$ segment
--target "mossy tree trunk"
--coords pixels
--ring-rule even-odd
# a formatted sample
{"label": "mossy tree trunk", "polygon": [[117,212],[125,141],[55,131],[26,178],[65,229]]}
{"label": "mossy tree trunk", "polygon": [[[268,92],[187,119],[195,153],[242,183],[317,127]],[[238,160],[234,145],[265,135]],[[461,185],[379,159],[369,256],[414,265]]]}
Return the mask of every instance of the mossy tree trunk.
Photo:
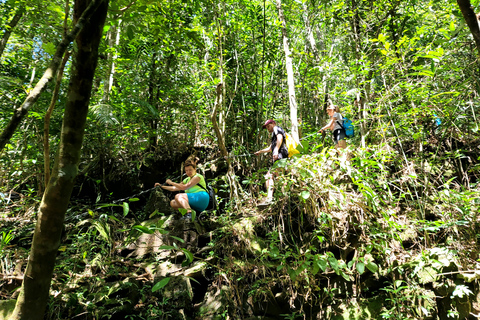
{"label": "mossy tree trunk", "polygon": [[[86,23],[76,40],[76,47],[69,86],[68,90],[60,143],[57,160],[40,206],[30,254],[21,291],[13,314],[9,320],[30,320],[43,319],[48,299],[51,280],[65,216],[77,172],[93,80],[98,58],[98,49],[108,8],[108,0],[103,0]],[[88,5],[90,0],[77,0],[75,3],[74,16],[75,22]]]}

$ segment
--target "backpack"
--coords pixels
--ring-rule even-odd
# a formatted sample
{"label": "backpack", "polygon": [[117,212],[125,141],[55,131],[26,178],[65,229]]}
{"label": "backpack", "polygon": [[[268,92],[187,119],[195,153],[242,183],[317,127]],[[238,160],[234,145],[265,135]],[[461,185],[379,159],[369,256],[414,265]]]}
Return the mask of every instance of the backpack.
{"label": "backpack", "polygon": [[217,208],[217,202],[216,200],[215,193],[212,187],[205,181],[207,188],[204,188],[199,182],[198,185],[199,186],[206,191],[209,195],[209,202],[207,207],[206,210],[216,210]]}
{"label": "backpack", "polygon": [[298,143],[292,136],[287,133],[285,133],[286,137],[285,141],[288,152],[288,156],[289,158],[296,154],[298,154],[300,153],[296,148],[298,144]]}
{"label": "backpack", "polygon": [[346,136],[350,138],[354,137],[354,133],[355,135],[353,124],[351,120],[346,117],[344,117],[343,120],[343,126],[337,119],[337,123],[344,129]]}

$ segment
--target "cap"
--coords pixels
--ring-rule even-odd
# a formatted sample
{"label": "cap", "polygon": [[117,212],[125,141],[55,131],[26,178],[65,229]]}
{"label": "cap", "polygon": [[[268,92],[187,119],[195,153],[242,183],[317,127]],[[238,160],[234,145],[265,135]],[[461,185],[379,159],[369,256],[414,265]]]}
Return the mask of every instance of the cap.
{"label": "cap", "polygon": [[262,127],[263,128],[267,128],[265,127],[271,123],[275,123],[275,121],[271,119],[270,119],[266,120],[266,121]]}
{"label": "cap", "polygon": [[335,110],[335,106],[333,105],[329,105],[327,108],[327,110],[330,109]]}

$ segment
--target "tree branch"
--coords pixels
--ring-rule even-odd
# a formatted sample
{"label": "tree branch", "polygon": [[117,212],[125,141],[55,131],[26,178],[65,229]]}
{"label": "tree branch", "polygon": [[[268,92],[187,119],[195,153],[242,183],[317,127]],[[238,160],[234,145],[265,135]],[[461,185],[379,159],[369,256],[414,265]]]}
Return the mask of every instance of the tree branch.
{"label": "tree branch", "polygon": [[459,6],[463,16],[473,36],[474,40],[476,44],[477,50],[480,57],[480,27],[479,20],[476,15],[470,2],[470,0],[457,0],[457,2]]}
{"label": "tree branch", "polygon": [[11,119],[3,131],[0,136],[0,153],[9,141],[27,113],[39,98],[42,92],[46,89],[48,84],[56,74],[68,45],[76,38],[86,21],[104,0],[93,0],[84,11],[76,24],[68,34],[63,38],[62,42],[58,45],[55,53],[49,66],[42,77],[28,95],[22,105],[15,110]]}

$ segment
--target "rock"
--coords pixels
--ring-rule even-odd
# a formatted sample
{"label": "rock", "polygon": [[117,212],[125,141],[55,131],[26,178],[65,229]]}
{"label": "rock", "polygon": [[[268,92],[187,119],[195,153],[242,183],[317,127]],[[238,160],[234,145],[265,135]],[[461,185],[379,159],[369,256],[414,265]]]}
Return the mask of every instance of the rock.
{"label": "rock", "polygon": [[16,302],[16,300],[0,300],[0,320],[7,320],[12,314],[15,308]]}
{"label": "rock", "polygon": [[164,214],[171,214],[175,212],[170,206],[170,200],[167,196],[165,191],[159,187],[153,193],[152,191],[150,197],[147,201],[145,208],[145,213],[148,218],[153,212],[157,211]]}
{"label": "rock", "polygon": [[322,319],[343,320],[368,320],[381,319],[380,313],[384,302],[384,298],[379,296],[372,298],[368,299],[364,299],[358,300],[354,299],[344,302],[342,302],[334,307],[329,313],[328,311],[326,316],[322,310]]}
{"label": "rock", "polygon": [[176,277],[171,277],[167,285],[163,288],[152,294],[158,295],[158,297],[164,301],[168,301],[168,310],[163,311],[170,316],[168,319],[189,320],[193,314],[193,292],[189,277],[178,276]]}
{"label": "rock", "polygon": [[210,286],[207,290],[203,301],[199,307],[198,315],[196,320],[218,320],[225,319],[223,314],[228,308],[230,299],[228,297],[229,294],[232,294],[230,288],[226,286],[222,286],[221,288],[214,286]]}

